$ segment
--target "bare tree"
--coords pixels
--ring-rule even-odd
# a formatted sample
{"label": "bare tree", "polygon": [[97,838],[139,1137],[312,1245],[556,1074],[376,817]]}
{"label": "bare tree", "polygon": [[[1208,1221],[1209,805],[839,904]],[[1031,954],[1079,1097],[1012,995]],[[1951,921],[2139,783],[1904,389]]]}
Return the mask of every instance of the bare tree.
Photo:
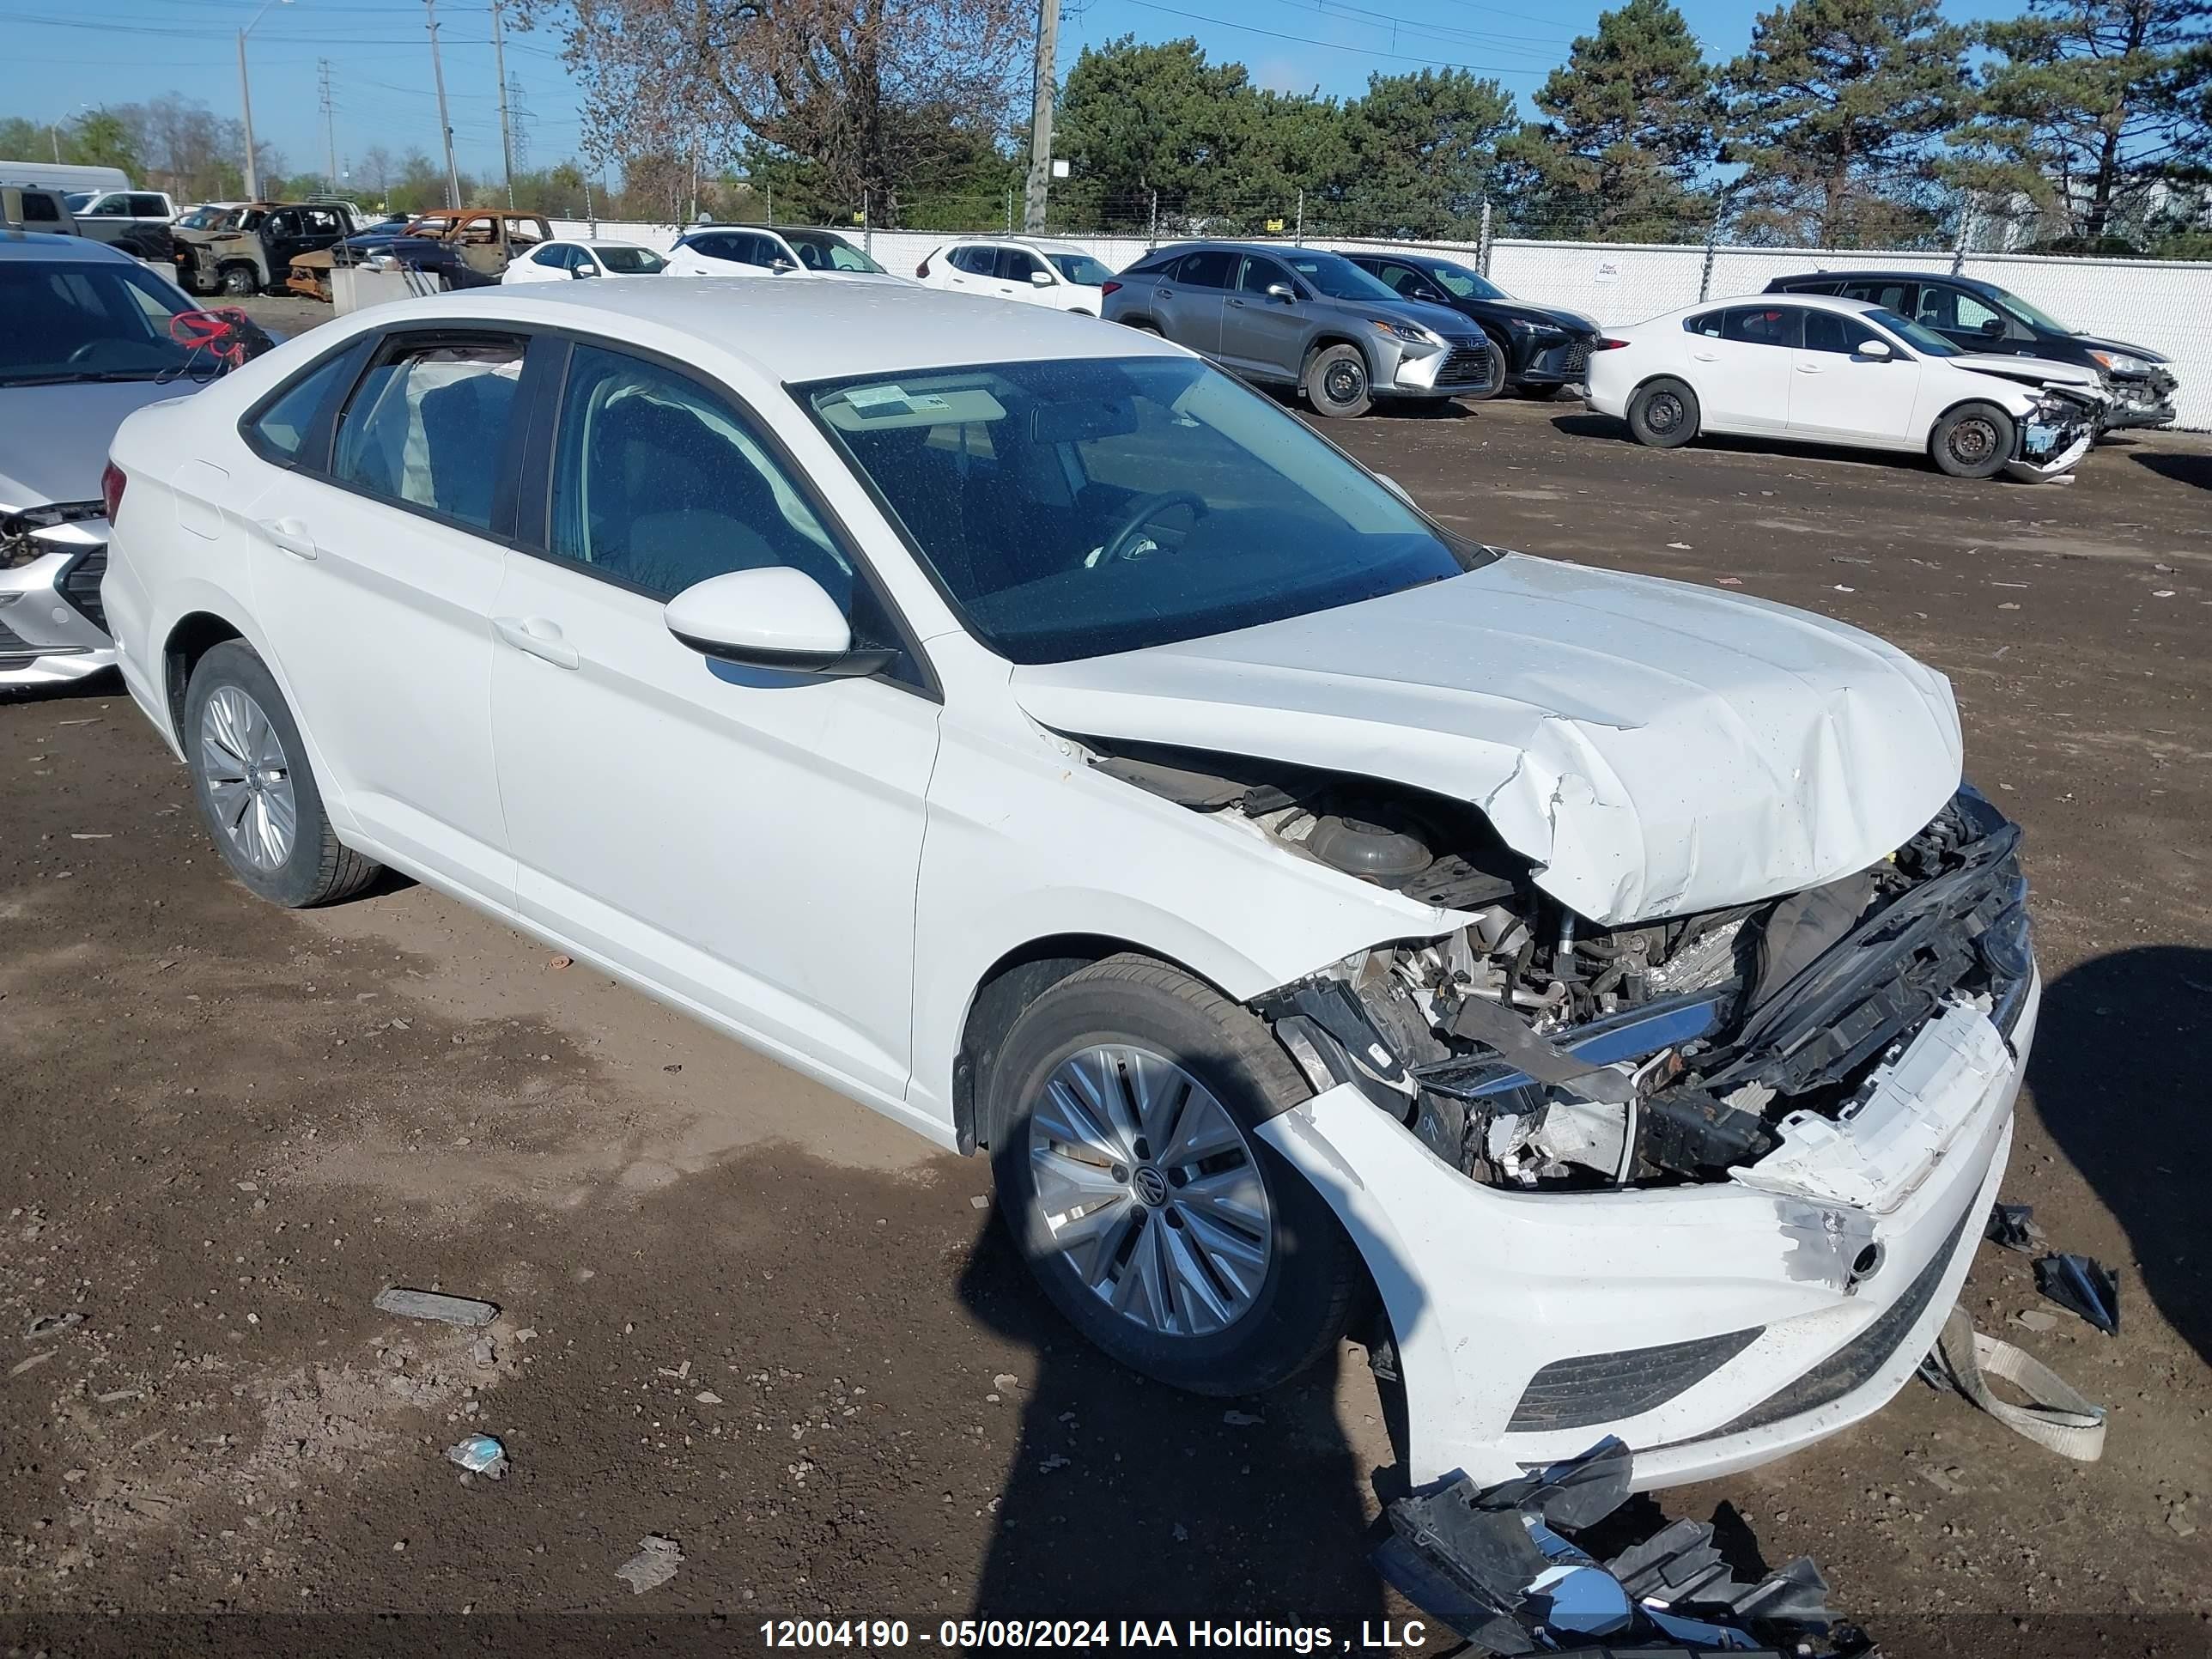
{"label": "bare tree", "polygon": [[591,149],[601,158],[678,157],[708,172],[742,149],[764,150],[802,163],[816,198],[860,208],[865,195],[880,221],[895,223],[900,196],[972,149],[975,135],[1003,132],[1019,91],[1033,18],[1033,0],[521,0],[526,16],[561,29],[586,95]]}

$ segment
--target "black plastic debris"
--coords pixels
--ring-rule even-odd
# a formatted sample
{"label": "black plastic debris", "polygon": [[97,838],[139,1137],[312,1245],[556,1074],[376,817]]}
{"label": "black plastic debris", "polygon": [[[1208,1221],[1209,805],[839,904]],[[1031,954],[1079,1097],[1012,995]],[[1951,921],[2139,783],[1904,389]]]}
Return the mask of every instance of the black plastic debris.
{"label": "black plastic debris", "polygon": [[2033,1222],[2031,1205],[1996,1203],[1985,1230],[1984,1238],[2004,1249],[2021,1254],[2033,1255],[2048,1242],[2041,1228]]}
{"label": "black plastic debris", "polygon": [[2107,1269],[2093,1259],[2078,1255],[2056,1254],[2039,1258],[2033,1265],[2038,1290],[2045,1297],[2109,1334],[2117,1334],[2119,1322],[2119,1285],[2118,1271]]}
{"label": "black plastic debris", "polygon": [[1863,1633],[1827,1613],[1826,1583],[1812,1560],[1802,1558],[1750,1584],[1738,1580],[1716,1546],[1712,1524],[1678,1520],[1601,1564],[1565,1534],[1580,1533],[1613,1513],[1629,1497],[1633,1455],[1621,1441],[1609,1437],[1582,1455],[1487,1490],[1462,1475],[1394,1504],[1389,1511],[1394,1535],[1376,1552],[1377,1569],[1401,1594],[1485,1653],[1510,1656],[1553,1652],[1769,1654],[1802,1659],[1857,1659],[1875,1652]]}

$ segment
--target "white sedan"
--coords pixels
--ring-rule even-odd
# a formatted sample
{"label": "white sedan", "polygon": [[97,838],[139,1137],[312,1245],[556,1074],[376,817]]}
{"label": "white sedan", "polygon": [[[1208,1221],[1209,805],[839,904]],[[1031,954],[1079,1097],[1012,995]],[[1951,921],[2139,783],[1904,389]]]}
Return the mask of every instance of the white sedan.
{"label": "white sedan", "polygon": [[835,233],[815,228],[707,225],[686,231],[671,249],[668,256],[672,274],[747,278],[775,277],[904,285],[906,280],[886,271],[866,252]]}
{"label": "white sedan", "polygon": [[1949,684],[1887,643],[1838,623],[1705,588],[1499,552],[1449,531],[1278,406],[1169,342],[1042,309],[825,283],[763,283],[735,332],[722,286],[679,282],[463,291],[340,318],[179,404],[139,411],[116,437],[107,605],[131,696],[180,759],[215,846],[246,888],[288,907],[341,901],[392,866],[787,1061],[950,1149],[989,1151],[1000,1206],[1043,1291],[1083,1334],[1133,1368],[1184,1389],[1237,1395],[1285,1381],[1376,1308],[1406,1385],[1412,1480],[1462,1468],[1486,1484],[1621,1435],[1647,1486],[1747,1467],[1875,1412],[1910,1377],[1956,1297],[2003,1170],[2039,997],[2012,825],[1961,781],[1961,737]]}
{"label": "white sedan", "polygon": [[1943,471],[1978,479],[2002,471],[2036,481],[2069,471],[2091,447],[2106,399],[2095,371],[2069,364],[2008,355],[1970,354],[1927,327],[1875,304],[1794,293],[1709,302],[1607,332],[1589,359],[1588,401],[1594,410],[1623,419],[1644,444],[1674,447],[1704,433],[1747,434],[1929,454]]}
{"label": "white sedan", "polygon": [[656,275],[668,269],[669,261],[662,255],[641,245],[617,241],[555,240],[538,246],[526,257],[512,261],[501,278],[502,284],[606,277],[625,278]]}

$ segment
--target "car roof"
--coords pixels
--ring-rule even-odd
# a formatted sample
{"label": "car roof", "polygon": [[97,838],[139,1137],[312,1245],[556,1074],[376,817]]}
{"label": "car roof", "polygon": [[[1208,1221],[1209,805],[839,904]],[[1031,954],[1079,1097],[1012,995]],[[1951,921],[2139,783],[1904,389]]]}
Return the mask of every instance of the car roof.
{"label": "car roof", "polygon": [[423,322],[465,316],[470,321],[571,328],[623,338],[625,319],[647,329],[672,329],[744,363],[775,383],[792,383],[1013,362],[1188,355],[1160,337],[1038,306],[978,306],[971,296],[912,284],[761,282],[755,280],[667,276],[651,283],[503,285],[465,289],[418,301],[393,302],[357,313],[366,321]]}
{"label": "car roof", "polygon": [[1723,308],[1772,308],[1778,303],[1850,314],[1879,312],[1886,308],[1876,303],[1825,295],[1784,290],[1723,297],[1680,307],[1675,314],[1686,316]]}
{"label": "car roof", "polygon": [[976,233],[953,237],[944,245],[948,247],[966,245],[1013,246],[1039,252],[1074,253],[1085,253],[1088,252],[1078,244],[1061,239],[1028,236],[1018,233],[994,234],[990,233]]}
{"label": "car roof", "polygon": [[1938,281],[1972,289],[1994,289],[1996,285],[1978,278],[1944,270],[1917,270],[1837,269],[1801,273],[1780,279],[1785,282],[1820,281],[1887,281],[1908,282]]}
{"label": "car roof", "polygon": [[74,263],[97,262],[137,264],[128,254],[110,245],[85,237],[12,230],[0,232],[0,260],[27,262]]}

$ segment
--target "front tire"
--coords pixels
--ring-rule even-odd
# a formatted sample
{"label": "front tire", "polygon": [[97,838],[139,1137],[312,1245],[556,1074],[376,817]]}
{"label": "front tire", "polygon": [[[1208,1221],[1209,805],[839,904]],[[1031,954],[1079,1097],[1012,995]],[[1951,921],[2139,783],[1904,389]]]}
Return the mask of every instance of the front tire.
{"label": "front tire", "polygon": [[1630,401],[1626,413],[1631,431],[1640,443],[1655,447],[1675,447],[1686,444],[1697,435],[1701,413],[1695,392],[1681,380],[1661,377],[1638,388]]}
{"label": "front tire", "polygon": [[1949,411],[1938,421],[1930,436],[1930,453],[1939,469],[1951,477],[1971,479],[1984,479],[1996,474],[2012,459],[2017,433],[2013,419],[2004,410],[1988,403],[1968,403]]}
{"label": "front tire", "polygon": [[1508,390],[1509,374],[1509,358],[1497,341],[1486,336],[1485,340],[1490,356],[1490,372],[1486,385],[1483,389],[1455,393],[1460,400],[1471,402],[1493,400]]}
{"label": "front tire", "polygon": [[336,902],[361,890],[379,873],[379,865],[339,843],[330,822],[298,728],[266,664],[242,641],[230,641],[210,649],[193,670],[185,698],[181,737],[203,819],[234,875],[256,895],[288,908]]}
{"label": "front tire", "polygon": [[1119,956],[1083,969],[1052,987],[1015,1022],[982,1084],[1000,1208],[1033,1274],[1054,1304],[1093,1343],[1128,1367],[1178,1389],[1217,1396],[1255,1394],[1289,1380],[1334,1346],[1346,1328],[1362,1274],[1358,1254],[1322,1196],[1256,1133],[1256,1123],[1311,1091],[1257,1018],[1187,973],[1137,956]]}
{"label": "front tire", "polygon": [[254,272],[250,267],[234,264],[224,268],[220,274],[219,288],[222,295],[236,297],[249,297],[258,294],[258,287]]}
{"label": "front tire", "polygon": [[1309,357],[1301,381],[1310,403],[1318,413],[1334,418],[1355,417],[1365,414],[1372,404],[1367,364],[1358,348],[1347,344],[1339,344],[1318,349]]}

